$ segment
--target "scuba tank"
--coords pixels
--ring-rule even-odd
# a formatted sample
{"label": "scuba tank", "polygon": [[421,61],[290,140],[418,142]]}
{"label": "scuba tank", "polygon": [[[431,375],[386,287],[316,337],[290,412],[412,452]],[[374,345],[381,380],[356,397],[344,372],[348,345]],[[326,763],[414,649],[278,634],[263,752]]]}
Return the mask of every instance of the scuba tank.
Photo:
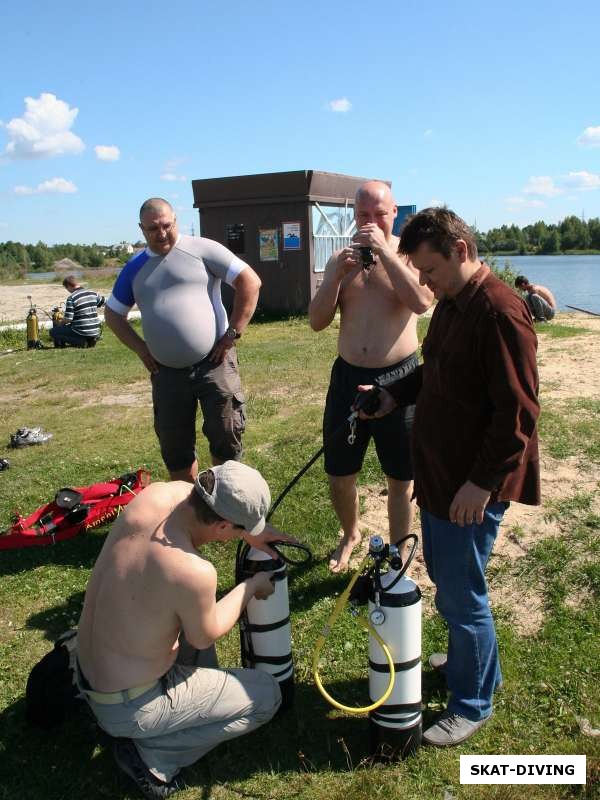
{"label": "scuba tank", "polygon": [[308,561],[312,556],[306,547],[285,542],[270,544],[271,548],[279,554],[276,560],[265,552],[240,541],[236,557],[236,584],[260,571],[273,571],[274,592],[266,599],[251,598],[239,621],[242,667],[255,668],[269,673],[278,681],[282,696],[282,709],[289,708],[294,702],[294,668],[291,644],[291,630],[287,572],[287,564],[298,564],[276,549],[276,545],[302,549]]}
{"label": "scuba tank", "polygon": [[39,320],[37,314],[36,307],[33,305],[31,296],[27,296],[30,301],[30,308],[26,318],[27,349],[37,349],[41,348],[41,343],[39,337]]}
{"label": "scuba tank", "polygon": [[[64,312],[60,306],[54,306],[51,311],[51,317],[53,328],[55,329],[63,324],[64,316]],[[54,343],[54,348],[64,348],[66,345],[66,341],[58,336],[52,335]],[[53,330],[53,334],[59,332]]]}
{"label": "scuba tank", "polygon": [[[370,621],[390,649],[394,662],[395,679],[394,688],[385,703],[369,713],[370,750],[373,755],[388,757],[403,757],[415,751],[420,744],[422,732],[421,679],[421,593],[417,585],[404,574],[411,557],[403,568],[395,545],[385,545],[380,536],[373,536],[370,541],[370,552],[376,563],[369,589],[368,609]],[[371,699],[380,697],[389,680],[389,669],[386,657],[376,639],[371,635],[369,639],[369,692]],[[378,565],[386,557],[390,563],[389,571],[381,575]]]}
{"label": "scuba tank", "polygon": [[[417,538],[415,534],[410,534],[395,545],[387,545],[379,535],[371,537],[368,552],[338,600],[317,641],[313,655],[313,673],[317,687],[326,700],[335,707],[352,714],[369,714],[370,754],[377,759],[391,760],[406,757],[420,746],[422,729],[421,700],[421,594],[419,588],[405,574],[416,552]],[[322,684],[319,672],[319,657],[326,639],[349,599],[353,606],[352,613],[358,623],[369,631],[369,684],[370,704],[363,707],[347,706],[332,698]],[[414,540],[406,563],[401,562],[398,545],[409,539]],[[368,604],[368,619],[358,615],[357,606]],[[390,568],[382,573],[382,567],[387,561]],[[373,564],[364,571],[369,560]]]}

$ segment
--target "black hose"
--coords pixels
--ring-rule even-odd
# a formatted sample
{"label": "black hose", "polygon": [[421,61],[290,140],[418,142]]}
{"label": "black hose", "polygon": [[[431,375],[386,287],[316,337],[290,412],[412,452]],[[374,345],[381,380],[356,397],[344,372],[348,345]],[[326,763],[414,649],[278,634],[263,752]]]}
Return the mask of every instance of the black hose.
{"label": "black hose", "polygon": [[276,500],[272,505],[265,519],[269,521],[272,515],[278,506],[293,487],[298,481],[316,461],[322,454],[324,450],[324,446],[322,446],[287,485],[277,498]]}
{"label": "black hose", "polygon": [[391,583],[386,587],[385,591],[388,592],[393,588],[406,573],[415,556],[418,544],[418,539],[417,535],[411,533],[399,540],[396,544],[397,547],[407,540],[412,539],[413,543],[406,562],[402,565],[397,575]]}
{"label": "black hose", "polygon": [[[269,521],[275,510],[289,492],[298,481],[318,459],[324,451],[326,445],[323,445],[311,458],[285,487],[272,505],[265,519]],[[374,413],[379,405],[378,397],[380,388],[377,384],[372,391],[359,393],[353,404],[354,409],[361,409],[369,413]],[[330,436],[328,441],[333,441],[345,428],[348,423],[347,418]]]}

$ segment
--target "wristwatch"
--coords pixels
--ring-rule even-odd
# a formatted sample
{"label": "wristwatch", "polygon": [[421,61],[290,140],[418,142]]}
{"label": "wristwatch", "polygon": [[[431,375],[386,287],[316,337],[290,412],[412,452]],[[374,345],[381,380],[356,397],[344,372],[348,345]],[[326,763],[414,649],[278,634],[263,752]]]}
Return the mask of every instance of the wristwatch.
{"label": "wristwatch", "polygon": [[229,338],[233,340],[241,338],[241,333],[236,330],[235,328],[230,326],[226,329],[225,335]]}

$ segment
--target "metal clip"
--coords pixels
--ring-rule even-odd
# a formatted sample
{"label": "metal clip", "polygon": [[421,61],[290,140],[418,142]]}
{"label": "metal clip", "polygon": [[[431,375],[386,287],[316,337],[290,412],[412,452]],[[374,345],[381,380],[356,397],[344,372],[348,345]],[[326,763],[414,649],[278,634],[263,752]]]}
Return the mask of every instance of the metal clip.
{"label": "metal clip", "polygon": [[357,414],[352,414],[349,418],[350,433],[347,438],[348,445],[353,445],[356,439],[356,427],[357,425],[356,420]]}

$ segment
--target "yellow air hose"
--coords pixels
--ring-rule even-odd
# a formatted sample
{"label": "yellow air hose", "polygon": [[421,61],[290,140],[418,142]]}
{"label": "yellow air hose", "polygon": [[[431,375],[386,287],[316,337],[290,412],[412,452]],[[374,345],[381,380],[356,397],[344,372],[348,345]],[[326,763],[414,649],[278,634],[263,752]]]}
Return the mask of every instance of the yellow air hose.
{"label": "yellow air hose", "polygon": [[351,590],[361,574],[370,555],[367,554],[351,579],[347,587],[337,600],[334,609],[317,640],[314,650],[312,664],[314,680],[321,694],[331,705],[340,710],[353,714],[363,714],[374,710],[385,703],[393,689],[395,681],[395,672],[393,659],[389,648],[371,624],[361,617],[357,617],[357,622],[369,632],[379,644],[385,655],[389,666],[390,674],[389,683],[383,695],[369,706],[361,707],[353,707],[344,705],[336,700],[327,692],[322,683],[318,670],[320,654],[327,638],[348,600]]}

